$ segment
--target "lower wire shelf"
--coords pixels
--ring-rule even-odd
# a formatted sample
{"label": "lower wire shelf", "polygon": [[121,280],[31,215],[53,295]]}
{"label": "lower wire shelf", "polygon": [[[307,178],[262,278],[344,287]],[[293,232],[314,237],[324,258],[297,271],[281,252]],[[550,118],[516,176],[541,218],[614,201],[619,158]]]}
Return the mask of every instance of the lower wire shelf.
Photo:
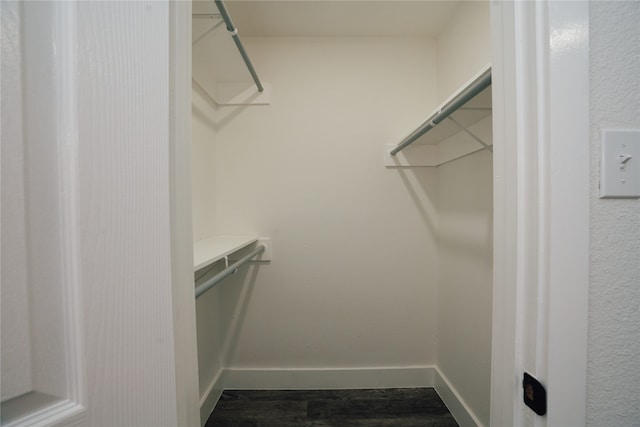
{"label": "lower wire shelf", "polygon": [[195,297],[196,299],[230,275],[235,274],[239,268],[250,261],[256,256],[265,251],[265,245],[258,245],[254,251],[240,259],[217,274],[196,287],[195,292]]}
{"label": "lower wire shelf", "polygon": [[194,259],[194,272],[210,265],[222,259],[235,252],[247,247],[252,244],[258,241],[258,236],[216,236],[198,241],[194,243],[193,255]]}

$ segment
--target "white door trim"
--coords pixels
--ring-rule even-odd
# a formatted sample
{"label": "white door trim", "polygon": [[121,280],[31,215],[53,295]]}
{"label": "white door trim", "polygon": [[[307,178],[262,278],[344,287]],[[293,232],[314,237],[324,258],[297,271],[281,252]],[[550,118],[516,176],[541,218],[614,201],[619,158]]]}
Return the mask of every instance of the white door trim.
{"label": "white door trim", "polygon": [[199,387],[195,303],[195,292],[193,280],[193,249],[191,199],[191,42],[192,8],[191,2],[169,2],[170,30],[170,102],[171,116],[169,121],[170,131],[170,154],[171,240],[174,342],[176,369],[176,389],[178,425],[191,426],[200,426]]}
{"label": "white door trim", "polygon": [[516,101],[513,95],[515,88],[515,34],[513,10],[514,4],[492,1],[491,14],[492,65],[493,130],[494,208],[494,274],[493,297],[492,360],[491,387],[491,426],[515,426],[514,409],[517,399],[516,368],[517,364],[516,349],[516,305],[518,290],[516,285],[517,207],[516,167],[517,146],[506,142],[514,140],[517,133],[515,110],[512,108]]}
{"label": "white door trim", "polygon": [[550,137],[548,143],[547,187],[550,206],[546,228],[549,241],[548,264],[548,358],[547,375],[549,386],[549,423],[555,426],[586,425],[586,391],[589,261],[590,132],[589,71],[589,3],[583,2],[549,2],[548,34],[545,39],[549,41],[549,99],[548,108]]}
{"label": "white door trim", "polygon": [[[495,221],[494,298],[491,424],[497,426],[584,426],[585,418],[588,272],[589,268],[589,97],[588,2],[545,2],[492,2],[494,121],[494,201]],[[540,418],[523,405],[521,380],[524,370],[535,376],[548,388],[548,414]]]}

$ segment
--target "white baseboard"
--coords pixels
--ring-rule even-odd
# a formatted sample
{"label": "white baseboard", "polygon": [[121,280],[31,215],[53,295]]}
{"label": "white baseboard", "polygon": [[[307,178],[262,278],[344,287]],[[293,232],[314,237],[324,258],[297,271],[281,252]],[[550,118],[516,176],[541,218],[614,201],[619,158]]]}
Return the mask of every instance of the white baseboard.
{"label": "white baseboard", "polygon": [[224,369],[221,369],[217,376],[213,379],[203,394],[200,399],[200,422],[201,426],[204,426],[208,418],[213,411],[224,389]]}
{"label": "white baseboard", "polygon": [[432,387],[434,383],[434,366],[412,366],[410,367],[374,367],[370,368],[314,369],[225,369],[224,384],[226,389],[342,389]]}
{"label": "white baseboard", "polygon": [[475,414],[465,402],[457,391],[437,367],[434,368],[434,386],[436,391],[443,401],[460,426],[461,427],[483,427],[483,425]]}

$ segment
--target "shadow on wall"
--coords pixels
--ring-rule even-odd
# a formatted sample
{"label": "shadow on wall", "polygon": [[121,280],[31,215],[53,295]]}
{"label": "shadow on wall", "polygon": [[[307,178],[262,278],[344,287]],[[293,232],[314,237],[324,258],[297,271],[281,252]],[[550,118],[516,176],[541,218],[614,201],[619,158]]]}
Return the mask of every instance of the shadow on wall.
{"label": "shadow on wall", "polygon": [[257,107],[246,104],[221,107],[196,83],[192,81],[192,92],[197,95],[197,100],[195,95],[192,104],[192,115],[208,125],[212,130],[217,131],[222,129],[237,116],[250,106],[254,108]]}
{"label": "shadow on wall", "polygon": [[435,202],[437,195],[437,185],[431,179],[436,175],[427,171],[421,171],[415,168],[397,168],[397,171],[405,186],[420,215],[422,221],[432,236],[437,236],[438,227],[437,220],[437,212]]}
{"label": "shadow on wall", "polygon": [[448,249],[460,254],[474,257],[486,262],[488,254],[492,253],[493,219],[493,197],[492,154],[485,150],[473,154],[464,159],[459,159],[457,164],[446,165],[442,167],[440,175],[438,210],[442,219],[440,224],[439,235],[439,244],[442,249]]}
{"label": "shadow on wall", "polygon": [[226,288],[221,289],[221,297],[218,301],[221,315],[222,341],[222,355],[225,366],[230,364],[234,361],[239,337],[242,330],[257,278],[260,270],[261,264],[255,264],[244,270],[244,275],[232,279]]}
{"label": "shadow on wall", "polygon": [[453,163],[434,168],[427,168],[434,172],[429,175],[417,168],[397,168],[398,174],[402,180],[421,217],[422,221],[437,239],[440,250],[450,251],[470,263],[487,264],[487,256],[492,250],[493,218],[492,199],[492,154],[484,149]]}
{"label": "shadow on wall", "polygon": [[[256,281],[261,265],[255,263],[240,268],[237,273],[228,277],[213,288],[201,296],[196,302],[198,349],[198,362],[201,373],[201,380],[207,382],[214,378],[222,367],[233,361],[238,341],[251,300]],[[201,283],[224,269],[224,265],[216,266],[205,273],[197,275],[197,284]]]}

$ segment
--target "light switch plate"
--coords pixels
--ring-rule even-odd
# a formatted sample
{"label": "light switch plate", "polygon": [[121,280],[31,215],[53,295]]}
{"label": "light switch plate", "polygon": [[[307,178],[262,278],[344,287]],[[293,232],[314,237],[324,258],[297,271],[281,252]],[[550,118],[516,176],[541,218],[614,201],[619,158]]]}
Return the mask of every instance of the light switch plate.
{"label": "light switch plate", "polygon": [[640,129],[602,129],[601,134],[601,161],[600,198],[640,198]]}

